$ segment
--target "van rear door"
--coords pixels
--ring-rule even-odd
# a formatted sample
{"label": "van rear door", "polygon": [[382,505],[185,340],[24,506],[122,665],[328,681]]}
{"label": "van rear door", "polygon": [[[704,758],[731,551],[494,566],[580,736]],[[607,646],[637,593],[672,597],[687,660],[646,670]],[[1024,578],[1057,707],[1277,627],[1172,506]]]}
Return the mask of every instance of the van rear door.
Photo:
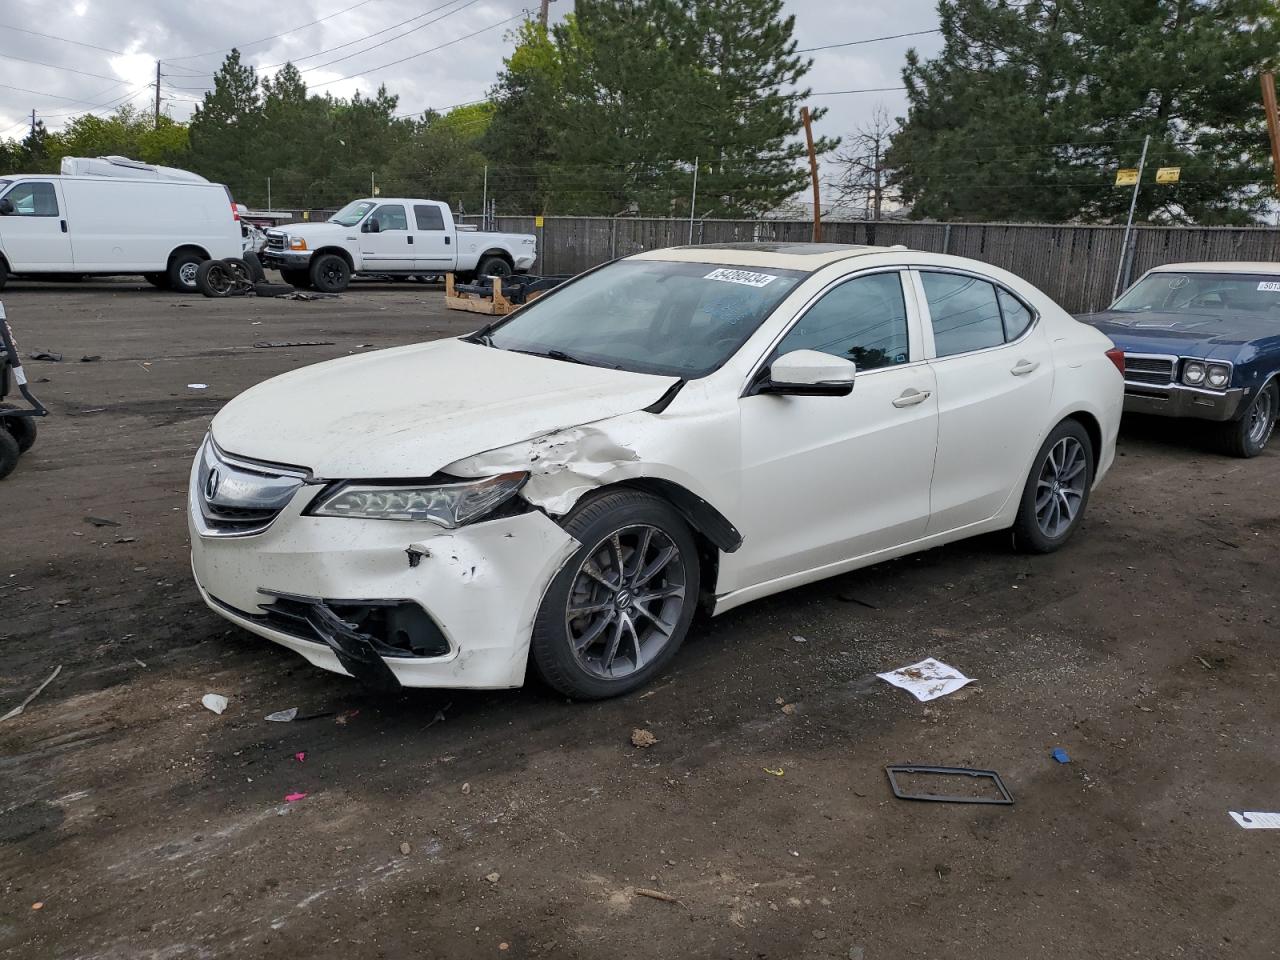
{"label": "van rear door", "polygon": [[73,267],[72,249],[64,197],[57,178],[43,179],[23,179],[12,184],[0,198],[0,243],[13,273],[71,271]]}

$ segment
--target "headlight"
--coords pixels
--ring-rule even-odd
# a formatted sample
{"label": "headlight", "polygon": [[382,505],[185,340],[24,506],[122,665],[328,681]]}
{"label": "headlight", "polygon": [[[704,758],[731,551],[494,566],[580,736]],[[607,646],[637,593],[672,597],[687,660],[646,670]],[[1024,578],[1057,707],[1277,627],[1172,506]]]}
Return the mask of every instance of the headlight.
{"label": "headlight", "polygon": [[1193,386],[1199,386],[1204,383],[1206,374],[1205,365],[1199,361],[1185,361],[1183,369],[1182,379],[1185,384]]}
{"label": "headlight", "polygon": [[289,237],[288,240],[289,249],[297,251],[307,251],[307,245],[305,239],[300,237]]}
{"label": "headlight", "polygon": [[1223,389],[1229,384],[1231,373],[1231,369],[1228,365],[1222,364],[1209,364],[1207,367],[1206,380],[1207,385],[1214,389]]}
{"label": "headlight", "polygon": [[491,511],[518,491],[528,477],[528,473],[516,472],[477,480],[443,484],[393,485],[350,483],[341,486],[321,499],[308,510],[309,515],[369,519],[429,521],[450,529],[460,526]]}

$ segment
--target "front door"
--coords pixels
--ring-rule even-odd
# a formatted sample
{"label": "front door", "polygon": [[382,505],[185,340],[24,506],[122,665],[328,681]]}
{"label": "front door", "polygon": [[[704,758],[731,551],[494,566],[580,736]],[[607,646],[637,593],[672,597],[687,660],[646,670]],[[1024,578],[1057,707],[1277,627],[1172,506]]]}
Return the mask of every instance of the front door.
{"label": "front door", "polygon": [[362,267],[363,272],[376,273],[383,271],[409,271],[414,269],[415,251],[415,231],[411,230],[404,205],[399,203],[386,203],[378,206],[369,216],[363,226],[360,240]]}
{"label": "front door", "polygon": [[413,208],[417,234],[415,240],[415,267],[424,273],[445,273],[453,270],[456,262],[455,248],[446,226],[442,208],[434,204],[415,204]]}
{"label": "front door", "polygon": [[14,273],[71,271],[73,267],[72,248],[66,211],[55,181],[28,180],[15,183],[2,197],[12,205],[11,211],[0,217],[0,240],[11,269]]}
{"label": "front door", "polygon": [[867,274],[836,283],[802,314],[773,352],[773,358],[797,349],[818,350],[853,361],[858,368],[852,393],[844,397],[749,395],[740,400],[743,461],[742,557],[734,556],[736,588],[765,582],[835,564],[919,539],[924,533],[930,510],[930,486],[937,435],[937,411],[933,373],[924,358],[915,311],[908,312],[900,271]]}
{"label": "front door", "polygon": [[937,380],[938,444],[929,535],[952,531],[993,518],[1012,496],[1020,496],[1030,463],[1042,440],[1052,394],[1054,365],[1047,336],[1029,308],[1008,291],[984,279],[962,273],[920,271],[919,280],[932,331],[935,358],[931,362]]}

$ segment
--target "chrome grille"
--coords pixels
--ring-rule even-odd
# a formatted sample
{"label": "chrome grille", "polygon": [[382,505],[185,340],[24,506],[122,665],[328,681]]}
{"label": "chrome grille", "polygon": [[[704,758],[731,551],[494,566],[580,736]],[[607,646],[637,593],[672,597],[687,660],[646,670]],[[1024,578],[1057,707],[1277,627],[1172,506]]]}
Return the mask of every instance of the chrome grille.
{"label": "chrome grille", "polygon": [[308,474],[296,468],[245,461],[228,455],[221,451],[211,437],[206,437],[193,465],[189,495],[192,513],[201,535],[212,537],[241,537],[259,534],[267,530],[306,480]]}
{"label": "chrome grille", "polygon": [[1175,358],[1167,357],[1132,355],[1125,353],[1125,380],[1129,382],[1162,386],[1173,383],[1176,364]]}
{"label": "chrome grille", "polygon": [[277,231],[268,231],[266,243],[267,248],[277,250],[284,250],[285,235]]}

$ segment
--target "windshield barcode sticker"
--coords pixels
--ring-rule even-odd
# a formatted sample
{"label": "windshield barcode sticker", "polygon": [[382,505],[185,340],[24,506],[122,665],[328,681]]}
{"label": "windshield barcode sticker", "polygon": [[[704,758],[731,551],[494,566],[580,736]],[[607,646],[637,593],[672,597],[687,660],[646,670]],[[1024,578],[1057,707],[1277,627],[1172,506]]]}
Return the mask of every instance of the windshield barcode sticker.
{"label": "windshield barcode sticker", "polygon": [[1264,281],[1259,283],[1257,289],[1259,291],[1274,292],[1280,292],[1280,281]]}
{"label": "windshield barcode sticker", "polygon": [[737,269],[721,268],[712,271],[703,278],[757,287],[763,287],[778,278],[774,275],[756,273]]}

